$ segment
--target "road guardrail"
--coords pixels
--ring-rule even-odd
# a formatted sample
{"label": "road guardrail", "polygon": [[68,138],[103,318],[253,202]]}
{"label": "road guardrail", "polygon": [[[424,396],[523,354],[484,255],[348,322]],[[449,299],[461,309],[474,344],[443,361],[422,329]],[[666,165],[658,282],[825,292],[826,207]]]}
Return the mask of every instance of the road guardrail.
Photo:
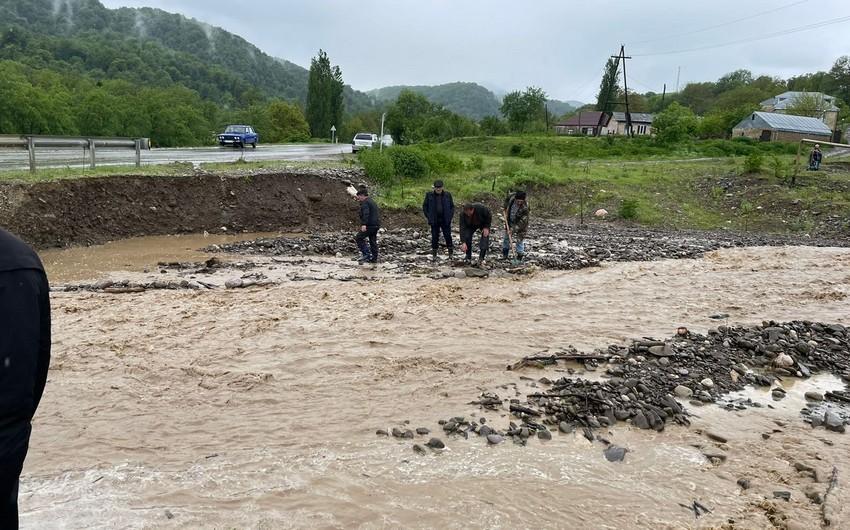
{"label": "road guardrail", "polygon": [[36,172],[36,148],[82,148],[87,151],[90,168],[94,169],[96,165],[96,153],[98,148],[111,149],[135,149],[135,166],[140,167],[141,163],[141,149],[150,150],[150,138],[85,137],[48,136],[38,135],[0,135],[0,148],[21,149],[28,151],[30,172]]}

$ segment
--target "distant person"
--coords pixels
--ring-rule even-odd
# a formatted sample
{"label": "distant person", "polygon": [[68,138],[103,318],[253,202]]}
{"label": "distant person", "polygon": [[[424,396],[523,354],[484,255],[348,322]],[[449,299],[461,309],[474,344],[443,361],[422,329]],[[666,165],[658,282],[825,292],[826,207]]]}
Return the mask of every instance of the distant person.
{"label": "distant person", "polygon": [[473,234],[480,229],[481,235],[479,246],[479,257],[478,262],[480,266],[486,264],[485,260],[489,244],[489,240],[492,218],[490,210],[484,204],[468,202],[464,204],[460,217],[460,236],[462,244],[462,249],[465,254],[465,260],[471,261]]}
{"label": "distant person", "polygon": [[[378,252],[377,235],[380,228],[380,218],[379,209],[375,202],[369,197],[368,189],[365,187],[360,187],[357,191],[355,198],[360,202],[360,228],[355,238],[359,249],[361,253],[360,263],[377,263],[378,259]],[[368,238],[368,246],[366,241]]]}
{"label": "distant person", "polygon": [[527,196],[526,191],[518,191],[509,195],[504,204],[504,215],[508,228],[503,239],[502,250],[503,259],[509,258],[511,240],[515,246],[517,261],[522,261],[524,257],[524,242],[527,232],[529,220],[529,208],[526,200]]}
{"label": "distant person", "polygon": [[819,170],[820,165],[823,157],[819,144],[815,144],[815,145],[810,154],[809,159],[809,170],[815,171]]}
{"label": "distant person", "polygon": [[0,529],[18,529],[18,508],[17,503],[19,479],[28,449],[32,420],[41,398],[45,386],[50,358],[51,338],[49,287],[41,261],[34,251],[18,239],[0,228]]}
{"label": "distant person", "polygon": [[422,208],[425,216],[431,228],[431,251],[432,259],[436,259],[438,250],[440,234],[442,232],[448,251],[449,258],[451,259],[453,255],[453,243],[451,233],[451,228],[454,212],[454,206],[452,195],[448,192],[444,190],[444,184],[442,180],[436,180],[433,185],[433,190],[426,193]]}

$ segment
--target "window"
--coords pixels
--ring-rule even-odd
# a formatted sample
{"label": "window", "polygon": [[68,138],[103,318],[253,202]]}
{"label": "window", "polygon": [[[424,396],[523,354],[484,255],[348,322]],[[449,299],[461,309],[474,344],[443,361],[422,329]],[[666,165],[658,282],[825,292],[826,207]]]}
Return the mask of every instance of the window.
{"label": "window", "polygon": [[355,138],[355,139],[362,140],[368,140],[372,141],[373,140],[373,136],[372,134],[362,133],[358,133]]}
{"label": "window", "polygon": [[645,125],[638,125],[637,130],[637,134],[641,135],[645,135],[647,130],[647,126]]}

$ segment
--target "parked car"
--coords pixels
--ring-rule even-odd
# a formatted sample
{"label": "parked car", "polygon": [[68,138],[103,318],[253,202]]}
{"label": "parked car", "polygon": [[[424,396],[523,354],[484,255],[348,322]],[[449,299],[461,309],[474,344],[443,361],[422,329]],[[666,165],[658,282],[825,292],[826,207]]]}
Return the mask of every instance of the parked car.
{"label": "parked car", "polygon": [[371,148],[377,144],[379,140],[377,134],[371,133],[360,132],[355,135],[352,142],[352,151],[355,153],[365,148]]}
{"label": "parked car", "polygon": [[250,126],[244,125],[228,125],[223,133],[218,136],[218,141],[221,146],[230,145],[241,148],[247,145],[251,145],[254,149],[259,141],[259,137],[255,130]]}
{"label": "parked car", "polygon": [[391,135],[387,134],[386,134],[382,137],[381,142],[384,147],[389,147],[393,145],[394,141]]}

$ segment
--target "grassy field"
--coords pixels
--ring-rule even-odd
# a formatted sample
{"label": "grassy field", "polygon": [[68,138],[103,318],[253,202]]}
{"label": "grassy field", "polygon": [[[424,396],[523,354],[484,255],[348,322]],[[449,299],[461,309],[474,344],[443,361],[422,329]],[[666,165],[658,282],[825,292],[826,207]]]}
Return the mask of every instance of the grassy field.
{"label": "grassy field", "polygon": [[[554,217],[581,217],[604,207],[609,213],[608,218],[656,227],[749,230],[804,233],[845,231],[850,213],[850,163],[827,160],[818,173],[800,168],[796,186],[789,187],[797,144],[754,144],[724,141],[697,142],[664,150],[644,140],[634,146],[620,140],[620,152],[634,151],[631,155],[606,153],[595,158],[581,158],[571,153],[600,154],[610,145],[603,139],[579,138],[499,138],[454,140],[422,151],[427,161],[436,151],[441,159],[435,166],[445,168],[412,178],[395,177],[375,186],[374,194],[383,206],[395,209],[418,209],[434,178],[441,178],[457,202],[474,199],[498,205],[510,190],[523,189],[529,191],[530,203],[536,214]],[[753,152],[761,159],[760,170],[752,171],[752,159]]]}

